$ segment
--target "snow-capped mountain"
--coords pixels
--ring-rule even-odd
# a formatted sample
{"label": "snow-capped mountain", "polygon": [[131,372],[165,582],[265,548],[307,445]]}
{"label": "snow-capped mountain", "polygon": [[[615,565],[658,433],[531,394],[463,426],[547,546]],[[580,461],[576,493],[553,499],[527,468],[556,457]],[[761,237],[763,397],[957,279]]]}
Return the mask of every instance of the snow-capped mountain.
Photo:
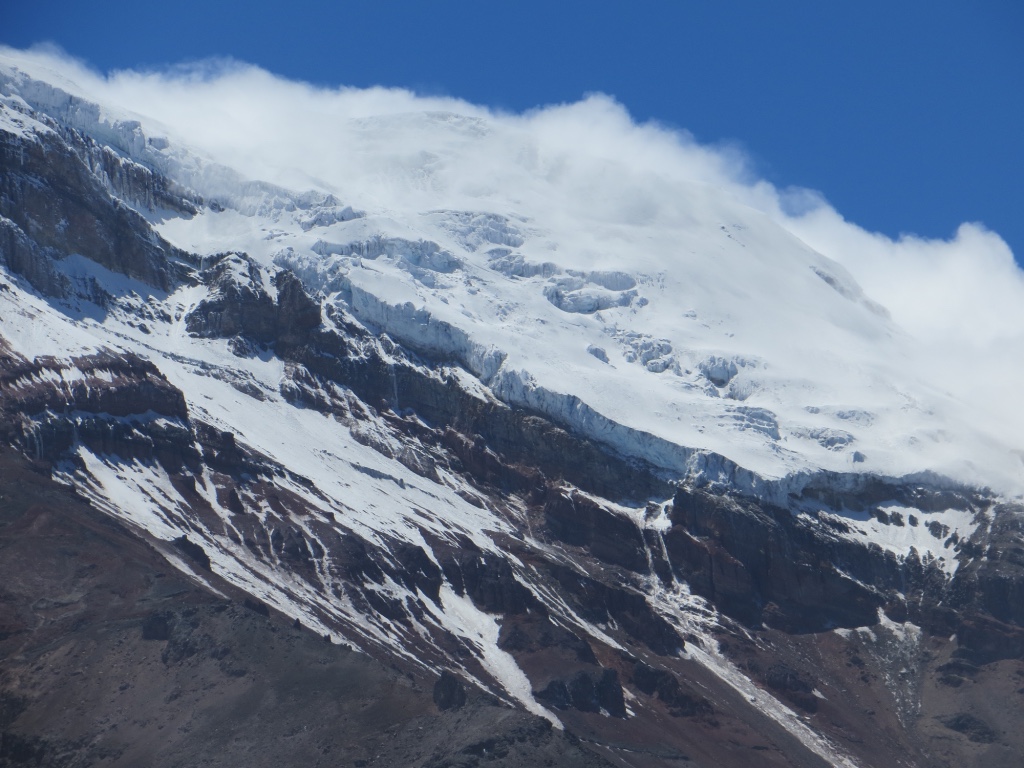
{"label": "snow-capped mountain", "polygon": [[[0,59],[0,433],[42,472],[141,538],[208,593],[288,618],[337,644],[364,652],[431,686],[439,710],[489,705],[528,712],[583,741],[591,764],[668,765],[685,757],[701,765],[1016,765],[1024,743],[988,694],[1023,667],[1020,413],[994,388],[990,398],[936,374],[945,362],[838,261],[811,248],[753,198],[636,157],[570,152],[537,125],[476,110],[402,112],[387,104],[337,123],[346,164],[325,163],[324,178],[279,173],[288,156],[265,158],[268,181],[232,167],[233,152],[195,146],[170,114],[139,114],[130,100],[107,104],[36,57],[6,51]],[[152,637],[187,644],[196,630],[172,604],[134,609]],[[494,160],[513,146],[516,163]]]}

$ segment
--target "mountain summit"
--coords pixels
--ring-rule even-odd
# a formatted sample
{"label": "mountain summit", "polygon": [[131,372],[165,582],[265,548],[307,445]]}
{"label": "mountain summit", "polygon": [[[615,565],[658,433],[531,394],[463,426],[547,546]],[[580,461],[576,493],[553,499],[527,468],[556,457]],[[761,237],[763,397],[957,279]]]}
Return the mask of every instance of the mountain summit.
{"label": "mountain summit", "polygon": [[[603,97],[526,116],[499,116],[459,103],[430,103],[383,91],[333,93],[315,135],[233,111],[230,124],[194,129],[202,114],[177,115],[131,82],[102,89],[43,57],[6,51],[0,58],[0,398],[4,568],[0,761],[4,764],[218,764],[427,765],[1019,765],[1024,748],[1018,703],[1024,671],[1021,417],[1000,384],[986,398],[963,372],[982,346],[936,345],[860,284],[849,268],[803,242],[761,186],[722,182],[721,158],[654,127],[621,130],[622,110]],[[195,112],[219,93],[214,79],[196,85]]]}

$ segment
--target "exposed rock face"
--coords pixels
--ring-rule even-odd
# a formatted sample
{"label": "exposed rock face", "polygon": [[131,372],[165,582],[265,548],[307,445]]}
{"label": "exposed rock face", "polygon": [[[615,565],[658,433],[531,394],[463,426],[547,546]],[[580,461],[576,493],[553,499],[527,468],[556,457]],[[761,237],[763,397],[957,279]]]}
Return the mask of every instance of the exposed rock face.
{"label": "exposed rock face", "polygon": [[185,464],[197,467],[199,455],[187,426],[188,412],[182,393],[170,385],[152,363],[133,356],[103,353],[62,361],[51,358],[37,358],[30,361],[0,347],[0,434],[19,445],[33,458],[55,462],[66,456],[76,444],[82,444],[99,453],[116,455],[128,460],[157,461],[169,468],[178,468]]}
{"label": "exposed rock face", "polygon": [[186,328],[190,333],[207,338],[226,338],[243,335],[259,343],[269,343],[275,337],[277,313],[275,304],[263,285],[257,266],[245,254],[225,254],[201,275],[212,289],[209,297],[200,302],[186,317]]}
{"label": "exposed rock face", "polygon": [[307,295],[299,280],[291,272],[283,271],[276,276],[276,285],[278,293],[277,312],[278,339],[283,342],[300,343],[321,323],[321,306]]}
{"label": "exposed rock face", "polygon": [[623,698],[622,689],[618,682],[617,673],[614,669],[605,669],[597,679],[587,671],[578,672],[568,680],[553,680],[539,695],[542,700],[550,702],[555,708],[564,710],[571,707],[582,712],[598,712],[602,710],[615,717],[625,717],[626,713]]}
{"label": "exposed rock face", "polygon": [[673,526],[664,538],[670,561],[681,578],[731,616],[755,626],[764,621],[789,631],[814,631],[838,626],[853,627],[873,624],[883,600],[882,595],[855,578],[870,573],[868,584],[884,589],[887,585],[886,561],[881,552],[873,553],[859,546],[845,546],[817,527],[808,526],[789,511],[686,489],[676,494],[672,516]]}
{"label": "exposed rock face", "polygon": [[684,690],[676,676],[664,670],[653,668],[641,662],[636,662],[633,674],[633,682],[640,691],[650,696],[655,696],[667,706],[669,713],[674,717],[703,717],[710,718],[714,712],[713,705],[701,695]]}
{"label": "exposed rock face", "polygon": [[466,702],[466,693],[465,688],[459,678],[446,669],[434,686],[433,699],[439,710],[447,710],[458,709],[464,706]]}
{"label": "exposed rock face", "polygon": [[593,501],[577,493],[564,494],[552,491],[544,508],[546,524],[555,537],[569,544],[586,547],[598,558],[636,572],[647,572],[649,564],[646,545],[641,531],[633,520],[605,509]]}
{"label": "exposed rock face", "polygon": [[[23,276],[38,289],[50,295],[65,295],[69,288],[47,260],[81,253],[103,267],[166,291],[184,276],[179,260],[184,256],[152,231],[144,219],[108,190],[68,143],[53,135],[42,135],[39,141],[27,141],[0,131],[0,214],[3,230],[0,234],[0,258],[10,271]],[[115,174],[119,187],[134,189],[142,172]],[[70,129],[67,133],[81,148],[88,142]],[[99,165],[113,163],[106,152],[98,154],[105,159]],[[155,202],[167,202],[167,195],[156,193]]]}
{"label": "exposed rock face", "polygon": [[186,327],[191,334],[206,338],[233,338],[232,352],[242,357],[249,356],[261,345],[277,344],[277,354],[287,359],[302,358],[317,354],[305,346],[310,343],[313,331],[321,325],[321,307],[307,295],[296,277],[288,271],[279,272],[274,279],[277,295],[276,301],[270,296],[262,282],[259,268],[246,254],[225,254],[201,276],[213,289],[210,296],[199,303],[186,317]]}
{"label": "exposed rock face", "polygon": [[68,147],[88,169],[95,178],[110,192],[111,196],[128,204],[137,210],[160,211],[191,217],[200,212],[203,202],[201,198],[144,165],[130,159],[77,130],[57,124],[60,135]]}

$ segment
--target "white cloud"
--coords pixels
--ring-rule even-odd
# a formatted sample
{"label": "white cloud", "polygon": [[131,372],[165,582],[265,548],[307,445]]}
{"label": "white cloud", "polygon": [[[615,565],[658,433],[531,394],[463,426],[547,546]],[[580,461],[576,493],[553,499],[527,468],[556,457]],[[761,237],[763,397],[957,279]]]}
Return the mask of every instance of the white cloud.
{"label": "white cloud", "polygon": [[816,250],[842,264],[873,300],[885,306],[901,329],[933,349],[936,374],[968,388],[977,386],[976,367],[986,370],[993,386],[1008,391],[1020,382],[1024,347],[1024,276],[1005,242],[979,224],[963,224],[951,240],[927,240],[909,235],[894,239],[867,231],[845,220],[820,194],[806,190],[782,190],[754,177],[741,152],[733,148],[700,146],[688,134],[652,123],[637,124],[613,98],[595,93],[575,103],[545,106],[520,114],[501,113],[452,98],[419,96],[401,88],[328,89],[282,79],[255,67],[231,61],[204,62],[152,72],[121,71],[105,77],[51,50],[16,52],[0,51],[25,69],[55,72],[89,98],[146,117],[146,126],[159,124],[173,139],[250,176],[294,187],[323,186],[353,205],[418,211],[441,207],[485,209],[522,213],[554,232],[589,223],[627,233],[654,226],[682,232],[690,223],[715,218],[723,195],[765,213]]}
{"label": "white cloud", "polygon": [[973,341],[983,344],[1020,336],[1024,331],[1024,274],[1016,264],[1009,248],[998,236],[978,224],[964,223],[951,240],[929,240],[907,235],[895,240],[867,231],[847,222],[831,207],[821,206],[802,215],[785,219],[786,225],[812,247],[847,266],[868,294],[890,309],[895,320],[908,331],[927,340]]}

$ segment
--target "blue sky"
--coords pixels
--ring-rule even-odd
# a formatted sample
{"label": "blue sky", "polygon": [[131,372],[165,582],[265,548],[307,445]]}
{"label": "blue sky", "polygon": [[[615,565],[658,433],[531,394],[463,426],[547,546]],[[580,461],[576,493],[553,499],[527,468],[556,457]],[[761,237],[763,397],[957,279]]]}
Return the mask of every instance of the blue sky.
{"label": "blue sky", "polygon": [[1016,0],[921,0],[838,2],[803,0],[695,0],[688,2],[463,2],[299,2],[199,3],[75,2],[12,3],[4,12],[0,41],[18,48],[49,40],[98,70],[157,67],[207,57],[234,57],[285,76],[325,85],[395,85],[516,111],[543,104],[573,101],[594,90],[614,95],[638,120],[653,120],[690,131],[700,142],[736,145],[750,156],[755,173],[782,187],[793,185],[819,189],[846,219],[891,236],[907,231],[927,237],[950,237],[962,221],[979,221],[1000,234],[1024,264],[1024,4]]}

